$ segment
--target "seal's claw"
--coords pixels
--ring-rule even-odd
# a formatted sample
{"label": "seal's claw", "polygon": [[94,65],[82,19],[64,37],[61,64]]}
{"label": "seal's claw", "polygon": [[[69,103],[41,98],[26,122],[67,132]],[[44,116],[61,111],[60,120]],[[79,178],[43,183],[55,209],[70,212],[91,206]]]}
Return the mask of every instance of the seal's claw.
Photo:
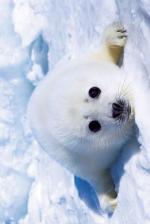
{"label": "seal's claw", "polygon": [[124,47],[127,41],[127,31],[124,27],[120,22],[116,22],[112,24],[107,27],[104,32],[104,39],[106,43],[110,46],[117,46]]}

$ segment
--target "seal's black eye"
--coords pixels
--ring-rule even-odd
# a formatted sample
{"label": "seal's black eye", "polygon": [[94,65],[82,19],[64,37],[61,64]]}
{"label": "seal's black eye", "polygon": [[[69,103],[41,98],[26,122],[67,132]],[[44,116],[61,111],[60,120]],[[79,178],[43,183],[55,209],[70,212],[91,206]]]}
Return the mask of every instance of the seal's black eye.
{"label": "seal's black eye", "polygon": [[89,89],[89,95],[91,98],[95,98],[99,97],[99,96],[101,92],[101,90],[97,87],[93,87]]}
{"label": "seal's black eye", "polygon": [[95,121],[91,121],[89,124],[89,127],[90,131],[95,132],[96,132],[100,131],[101,127],[100,123],[96,120],[93,120]]}

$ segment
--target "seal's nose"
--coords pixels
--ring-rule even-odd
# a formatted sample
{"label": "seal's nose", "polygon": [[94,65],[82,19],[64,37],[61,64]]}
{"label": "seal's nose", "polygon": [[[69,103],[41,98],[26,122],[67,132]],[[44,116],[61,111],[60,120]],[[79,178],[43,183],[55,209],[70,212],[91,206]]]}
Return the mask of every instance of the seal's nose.
{"label": "seal's nose", "polygon": [[125,102],[123,101],[117,101],[117,102],[112,104],[112,117],[114,118],[118,118],[123,114],[125,106]]}
{"label": "seal's nose", "polygon": [[118,100],[114,103],[112,105],[112,116],[114,119],[118,119],[123,121],[126,120],[127,117],[128,119],[131,113],[131,107],[129,103],[127,101],[119,99],[120,100]]}

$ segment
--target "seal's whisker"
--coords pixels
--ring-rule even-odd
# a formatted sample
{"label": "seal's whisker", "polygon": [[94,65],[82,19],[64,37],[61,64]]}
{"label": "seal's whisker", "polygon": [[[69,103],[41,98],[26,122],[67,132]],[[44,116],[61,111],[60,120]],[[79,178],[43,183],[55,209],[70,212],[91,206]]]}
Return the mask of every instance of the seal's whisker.
{"label": "seal's whisker", "polygon": [[131,87],[130,89],[131,85],[132,84],[128,82],[127,84],[126,80],[125,78],[122,84],[118,89],[116,96],[116,100],[118,98],[125,98],[126,97],[131,99],[132,100],[133,91]]}

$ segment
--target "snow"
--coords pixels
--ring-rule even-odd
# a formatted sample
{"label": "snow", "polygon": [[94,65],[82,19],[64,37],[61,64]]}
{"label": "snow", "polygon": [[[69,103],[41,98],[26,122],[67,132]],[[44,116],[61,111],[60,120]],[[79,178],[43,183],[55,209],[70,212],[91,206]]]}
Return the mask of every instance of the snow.
{"label": "snow", "polygon": [[[150,71],[150,49],[149,40],[150,30],[149,26],[150,16],[149,10],[150,4],[148,0],[128,0],[124,1],[118,0],[80,0],[76,1],[70,0],[0,0],[0,80],[0,190],[0,224],[8,223],[31,224],[54,224],[58,223],[65,224],[97,223],[101,224],[105,223],[116,224],[150,224],[150,199],[149,195],[150,179],[150,145],[149,141],[150,137],[149,131],[150,125],[149,117],[150,111],[149,101],[150,91],[149,87],[150,83],[149,73]],[[128,150],[124,150],[112,169],[112,173],[118,190],[118,205],[112,217],[101,217],[93,213],[92,210],[99,211],[99,206],[95,192],[88,184],[77,178],[74,183],[74,177],[67,171],[51,160],[41,147],[37,143],[33,137],[28,125],[26,118],[26,110],[28,102],[34,88],[47,73],[51,71],[56,63],[61,59],[65,57],[74,57],[81,51],[87,51],[92,42],[98,44],[100,39],[101,34],[105,26],[119,19],[124,23],[128,31],[129,37],[128,43],[125,51],[124,64],[124,68],[132,77],[135,83],[135,105],[136,123],[138,128],[137,133],[138,140],[141,145],[138,151],[139,146],[136,141],[132,144],[128,146]]]}

